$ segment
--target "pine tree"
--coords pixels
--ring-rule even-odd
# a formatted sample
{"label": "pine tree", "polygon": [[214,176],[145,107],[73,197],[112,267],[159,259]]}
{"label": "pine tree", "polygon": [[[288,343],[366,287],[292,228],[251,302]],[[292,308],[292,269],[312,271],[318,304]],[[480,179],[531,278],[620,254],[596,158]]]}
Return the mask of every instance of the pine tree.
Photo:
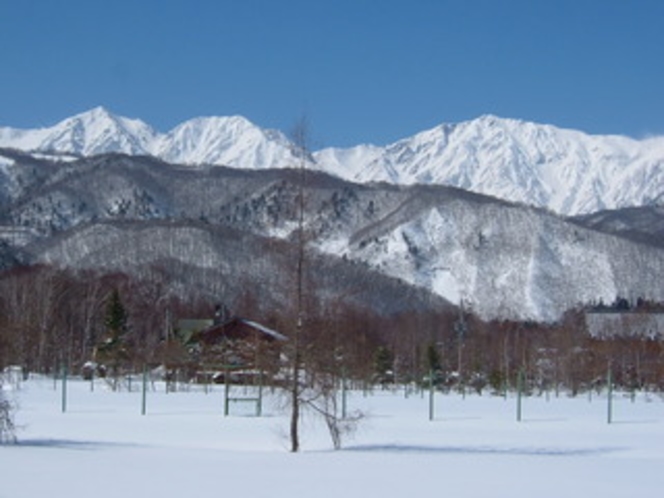
{"label": "pine tree", "polygon": [[112,292],[107,305],[104,323],[112,338],[119,340],[123,337],[127,329],[127,312],[120,298],[119,290],[115,289]]}
{"label": "pine tree", "polygon": [[113,388],[117,389],[119,379],[122,369],[130,359],[131,355],[127,337],[128,329],[128,314],[121,300],[118,289],[114,289],[111,294],[107,302],[104,320],[106,331],[102,344],[98,345],[97,352],[100,360],[108,363],[113,381]]}
{"label": "pine tree", "polygon": [[392,352],[387,348],[381,345],[376,351],[374,357],[374,370],[378,381],[383,384],[391,382],[394,359]]}

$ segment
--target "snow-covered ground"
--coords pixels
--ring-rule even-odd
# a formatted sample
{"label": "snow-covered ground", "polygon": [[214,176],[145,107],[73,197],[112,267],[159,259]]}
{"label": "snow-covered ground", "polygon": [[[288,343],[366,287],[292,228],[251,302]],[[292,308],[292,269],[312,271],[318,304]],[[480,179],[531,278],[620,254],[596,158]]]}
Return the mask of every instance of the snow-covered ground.
{"label": "snow-covered ground", "polygon": [[[349,410],[361,410],[367,415],[352,440],[347,440],[342,451],[333,451],[324,428],[312,418],[304,420],[302,453],[292,454],[287,451],[288,416],[276,396],[266,398],[263,417],[223,415],[223,387],[217,386],[207,394],[200,386],[186,392],[166,393],[160,384],[147,395],[147,415],[142,415],[142,396],[137,382],[133,392],[109,392],[100,382],[92,392],[89,383],[74,380],[67,384],[66,412],[62,413],[62,386],[47,378],[28,381],[8,394],[20,404],[15,420],[21,427],[18,445],[0,447],[0,498],[42,497],[197,497],[220,496],[241,497],[395,497],[436,496],[467,497],[660,497],[664,488],[664,401],[660,395],[639,395],[634,402],[620,393],[614,397],[613,424],[607,424],[607,404],[605,396],[554,397],[527,397],[522,402],[522,422],[517,422],[515,397],[435,395],[435,419],[429,422],[428,395],[381,391],[366,396],[361,392],[352,392],[348,400]],[[243,395],[241,388],[234,388],[233,395]]]}

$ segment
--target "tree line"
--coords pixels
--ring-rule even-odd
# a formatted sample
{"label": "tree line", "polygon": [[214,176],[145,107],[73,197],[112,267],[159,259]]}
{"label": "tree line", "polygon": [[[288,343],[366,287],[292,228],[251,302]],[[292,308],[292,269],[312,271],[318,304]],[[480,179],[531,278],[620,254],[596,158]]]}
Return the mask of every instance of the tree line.
{"label": "tree line", "polygon": [[[425,309],[388,315],[342,300],[322,302],[309,292],[299,312],[302,323],[299,333],[301,364],[307,375],[324,372],[363,388],[422,383],[432,374],[439,389],[500,393],[515,388],[518,376],[524,375],[531,390],[563,389],[575,393],[601,386],[609,367],[619,388],[664,390],[664,348],[660,337],[622,336],[594,337],[587,333],[584,308],[569,311],[558,323],[548,324],[481,320],[469,309]],[[264,309],[250,288],[236,296],[197,295],[195,291],[179,296],[174,294],[165,276],[157,270],[143,272],[140,278],[121,273],[64,270],[46,266],[16,268],[0,275],[0,369],[16,364],[26,373],[52,374],[64,364],[76,372],[93,358],[106,359],[107,367],[119,372],[120,364],[125,371],[139,371],[146,366],[181,365],[188,352],[173,345],[173,332],[180,318],[211,318],[220,299],[238,315],[250,318],[291,337],[298,309]],[[642,305],[643,313],[661,308]]]}

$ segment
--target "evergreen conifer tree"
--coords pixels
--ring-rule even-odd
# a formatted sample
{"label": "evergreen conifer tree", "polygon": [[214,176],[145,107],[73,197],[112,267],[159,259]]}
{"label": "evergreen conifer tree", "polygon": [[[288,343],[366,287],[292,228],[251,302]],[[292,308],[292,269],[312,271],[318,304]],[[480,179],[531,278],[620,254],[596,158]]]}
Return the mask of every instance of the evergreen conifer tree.
{"label": "evergreen conifer tree", "polygon": [[376,351],[374,357],[374,370],[378,381],[383,384],[390,382],[392,379],[392,374],[394,359],[392,352],[387,348],[381,345]]}
{"label": "evergreen conifer tree", "polygon": [[131,356],[127,336],[128,328],[127,324],[128,320],[128,314],[121,300],[118,289],[114,289],[109,298],[106,307],[104,319],[104,323],[106,330],[103,342],[97,349],[100,360],[106,362],[110,368],[110,373],[113,380],[113,389],[117,388],[122,368],[127,364]]}

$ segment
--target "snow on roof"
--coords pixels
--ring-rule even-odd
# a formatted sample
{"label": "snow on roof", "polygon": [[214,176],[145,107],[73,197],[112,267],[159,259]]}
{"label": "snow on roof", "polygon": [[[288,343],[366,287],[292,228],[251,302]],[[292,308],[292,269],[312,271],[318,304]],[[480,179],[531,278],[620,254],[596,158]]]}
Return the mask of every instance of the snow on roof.
{"label": "snow on roof", "polygon": [[255,328],[268,335],[278,340],[284,341],[288,340],[287,337],[257,322],[241,318],[239,320],[248,325]]}

